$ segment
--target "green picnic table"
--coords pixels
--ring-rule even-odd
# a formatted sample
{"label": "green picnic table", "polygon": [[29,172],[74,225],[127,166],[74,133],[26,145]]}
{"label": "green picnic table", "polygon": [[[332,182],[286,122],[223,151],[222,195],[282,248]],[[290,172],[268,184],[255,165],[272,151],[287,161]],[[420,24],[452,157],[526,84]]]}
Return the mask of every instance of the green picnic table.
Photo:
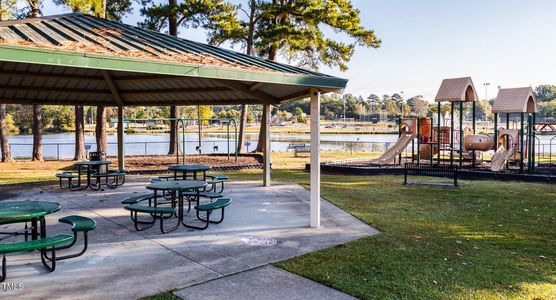
{"label": "green picnic table", "polygon": [[[31,222],[32,226],[31,231],[31,235],[33,240],[37,239],[38,235],[42,237],[46,237],[46,225],[44,216],[54,213],[60,210],[62,207],[59,203],[46,201],[9,201],[7,202],[0,202],[0,224]],[[40,224],[40,228],[36,227],[39,222]]]}
{"label": "green picnic table", "polygon": [[[196,195],[196,200],[199,204],[199,195],[200,189],[207,187],[207,181],[187,180],[175,180],[173,181],[166,181],[156,182],[146,186],[147,189],[154,191],[154,200],[155,206],[157,203],[157,198],[159,195],[158,191],[169,191],[173,192],[174,198],[177,192],[177,198],[178,212],[177,214],[179,222],[183,224],[181,225],[188,226],[183,222],[184,212],[184,197],[183,193],[190,191],[195,191]],[[189,204],[188,211],[189,212],[191,208],[191,201],[188,201]]]}
{"label": "green picnic table", "polygon": [[[92,175],[102,169],[107,169],[109,165],[113,163],[109,161],[100,160],[102,161],[84,161],[74,162],[73,165],[77,166],[78,170],[78,186],[76,190],[89,188],[94,189],[100,189],[100,181],[97,180],[98,186],[92,184],[91,179]],[[80,188],[81,184],[81,178],[80,174],[84,167],[85,168],[87,181],[85,186],[82,188]]]}
{"label": "green picnic table", "polygon": [[[193,164],[186,164],[182,165],[177,165],[171,166],[167,169],[174,172],[174,179],[177,180],[178,178],[178,173],[182,173],[181,179],[186,180],[187,180],[189,174],[193,175],[191,176],[194,180],[206,180],[206,172],[212,169],[212,167],[207,165]],[[201,173],[200,172],[204,173],[202,179],[198,178],[198,173]]]}

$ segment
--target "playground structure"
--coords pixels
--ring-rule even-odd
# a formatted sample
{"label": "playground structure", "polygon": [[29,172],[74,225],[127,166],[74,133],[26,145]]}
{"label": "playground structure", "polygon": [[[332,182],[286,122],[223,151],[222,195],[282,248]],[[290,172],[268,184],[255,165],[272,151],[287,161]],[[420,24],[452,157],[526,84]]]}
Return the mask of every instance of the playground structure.
{"label": "playground structure", "polygon": [[[494,128],[488,132],[478,132],[476,124],[476,102],[478,98],[474,85],[470,77],[443,79],[435,99],[437,109],[433,117],[399,117],[399,139],[376,159],[360,159],[329,164],[334,165],[343,164],[374,167],[394,166],[409,162],[415,164],[446,165],[478,170],[487,169],[493,172],[512,171],[531,174],[535,173],[537,164],[535,157],[536,138],[535,115],[537,111],[536,99],[532,87],[499,89],[492,111],[494,115]],[[464,126],[464,116],[467,110],[471,113],[471,122],[467,121]],[[505,126],[499,126],[498,118],[505,116]]]}
{"label": "playground structure", "polygon": [[[529,174],[535,173],[536,162],[535,161],[535,136],[536,132],[535,127],[537,108],[535,96],[531,87],[525,87],[523,88],[518,88],[500,89],[493,107],[495,125],[494,138],[497,147],[496,152],[492,159],[493,171],[498,171],[508,167],[511,160],[518,163],[520,173],[523,173],[526,167]],[[505,114],[506,120],[505,129],[498,129],[498,118],[500,114]],[[517,114],[519,115],[519,128],[510,128],[510,119]]]}
{"label": "playground structure", "polygon": [[[175,140],[176,144],[176,149],[180,150],[176,152],[176,164],[186,164],[186,130],[190,122],[195,122],[199,124],[202,122],[218,122],[221,124],[225,124],[227,128],[226,133],[227,156],[229,161],[233,154],[237,163],[238,159],[238,130],[236,121],[234,119],[224,118],[168,118],[146,119],[137,119],[127,118],[122,121],[126,124],[133,122],[142,122],[156,125],[161,122],[176,122],[177,127]],[[201,145],[202,141],[200,128],[199,126],[198,137],[198,144],[195,149],[201,154]],[[233,150],[230,146],[231,139],[230,126],[233,126],[234,130],[234,135]],[[182,159],[180,163],[180,151]],[[180,142],[180,135],[182,136]],[[181,151],[180,148],[180,143],[181,145]]]}

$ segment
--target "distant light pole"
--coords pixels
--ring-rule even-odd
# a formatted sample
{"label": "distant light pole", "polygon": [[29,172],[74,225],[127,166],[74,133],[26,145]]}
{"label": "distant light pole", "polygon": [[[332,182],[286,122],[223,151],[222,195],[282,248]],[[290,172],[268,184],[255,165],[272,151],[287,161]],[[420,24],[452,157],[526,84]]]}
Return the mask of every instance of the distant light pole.
{"label": "distant light pole", "polygon": [[485,100],[488,101],[488,86],[491,84],[487,82],[487,83],[482,84],[485,86]]}
{"label": "distant light pole", "polygon": [[405,104],[404,106],[404,101],[403,94],[404,96],[404,91],[402,91],[400,92],[401,98],[401,115],[403,118],[404,114],[404,110]]}
{"label": "distant light pole", "polygon": [[346,118],[346,100],[344,97],[343,102],[343,121],[345,124]]}

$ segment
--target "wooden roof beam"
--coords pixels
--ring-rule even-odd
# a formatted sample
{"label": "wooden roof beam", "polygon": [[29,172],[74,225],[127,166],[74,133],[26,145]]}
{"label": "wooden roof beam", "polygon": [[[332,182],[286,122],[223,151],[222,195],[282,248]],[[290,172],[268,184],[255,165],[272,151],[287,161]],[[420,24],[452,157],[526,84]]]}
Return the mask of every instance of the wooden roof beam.
{"label": "wooden roof beam", "polygon": [[257,83],[256,83],[250,86],[249,89],[250,90],[252,91],[257,90],[266,83],[262,82],[259,82]]}
{"label": "wooden roof beam", "polygon": [[238,81],[216,79],[213,80],[217,82],[234,90],[255,98],[258,99],[265,104],[275,105],[279,104],[279,99],[271,95],[261,91],[257,90],[250,90],[250,86],[249,86]]}
{"label": "wooden roof beam", "polygon": [[124,102],[113,80],[110,72],[106,70],[100,70],[101,74],[102,74],[111,93],[118,106],[124,106]]}
{"label": "wooden roof beam", "polygon": [[120,91],[120,95],[153,94],[176,94],[185,93],[218,92],[235,91],[231,89],[226,87],[213,87],[211,88],[191,88],[169,89],[159,89],[137,90],[128,90]]}

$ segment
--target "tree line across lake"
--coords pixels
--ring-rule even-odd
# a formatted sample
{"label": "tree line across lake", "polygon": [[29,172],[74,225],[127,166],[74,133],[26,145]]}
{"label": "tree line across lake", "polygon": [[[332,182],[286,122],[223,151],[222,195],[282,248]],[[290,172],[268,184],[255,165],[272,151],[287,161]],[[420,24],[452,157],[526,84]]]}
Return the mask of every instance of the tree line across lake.
{"label": "tree line across lake", "polygon": [[[322,96],[321,111],[323,120],[333,120],[343,118],[345,105],[345,117],[357,120],[377,120],[382,111],[390,121],[403,113],[406,116],[432,116],[437,110],[437,105],[430,100],[419,95],[404,100],[400,94],[378,96],[373,93],[367,97],[353,95],[348,93],[344,95],[331,94]],[[43,127],[46,132],[62,132],[75,131],[75,114],[72,106],[43,106]],[[32,132],[33,115],[33,106],[19,105],[6,105],[7,114],[6,121],[8,131],[12,134],[23,134]],[[241,114],[241,106],[202,106],[199,111],[196,106],[185,106],[179,107],[179,114],[186,118],[226,118],[239,119]],[[291,121],[299,123],[305,123],[310,112],[309,99],[281,104],[273,108],[272,112],[273,118],[282,121]],[[535,88],[539,111],[538,120],[556,120],[556,85],[540,85]],[[127,119],[162,119],[170,117],[170,108],[166,106],[152,106],[150,107],[126,107],[124,113]],[[491,110],[494,99],[487,100],[481,100],[477,102],[476,120],[492,120]],[[262,115],[262,106],[252,105],[246,121],[252,123],[260,122]],[[85,124],[94,124],[96,111],[95,107],[85,107]],[[117,117],[117,110],[109,107],[106,110],[106,121]],[[444,114],[450,109],[449,105],[445,104],[441,108]],[[470,106],[465,108],[471,110]]]}

